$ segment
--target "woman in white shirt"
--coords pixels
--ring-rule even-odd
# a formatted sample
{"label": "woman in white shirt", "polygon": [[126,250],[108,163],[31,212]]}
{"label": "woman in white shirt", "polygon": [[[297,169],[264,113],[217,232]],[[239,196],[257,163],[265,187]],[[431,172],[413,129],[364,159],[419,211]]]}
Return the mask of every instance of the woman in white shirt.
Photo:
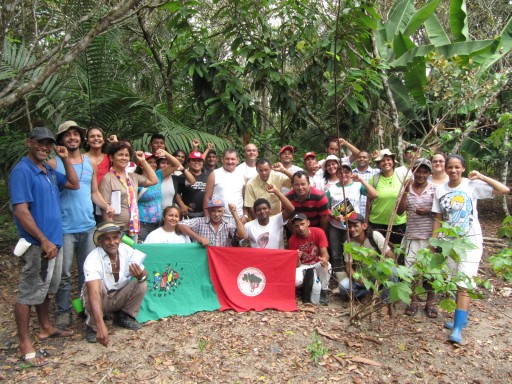
{"label": "woman in white shirt", "polygon": [[162,222],[163,226],[153,231],[146,237],[145,244],[156,244],[154,243],[165,244],[190,243],[190,239],[177,230],[177,225],[181,219],[181,215],[179,209],[173,206],[169,206],[164,209],[162,217]]}

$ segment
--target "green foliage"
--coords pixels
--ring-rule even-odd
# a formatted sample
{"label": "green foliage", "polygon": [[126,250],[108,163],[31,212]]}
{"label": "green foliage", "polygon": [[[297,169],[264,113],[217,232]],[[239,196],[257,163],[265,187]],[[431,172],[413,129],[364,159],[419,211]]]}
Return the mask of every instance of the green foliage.
{"label": "green foliage", "polygon": [[437,230],[441,237],[430,239],[430,245],[436,248],[441,248],[441,253],[446,257],[450,257],[456,262],[466,258],[466,251],[478,248],[465,236],[465,232],[458,227],[453,227],[446,223],[442,223],[442,227]]}
{"label": "green foliage", "polygon": [[322,357],[329,353],[329,350],[323,345],[322,341],[316,331],[311,334],[311,341],[306,348],[310,355],[311,360],[316,364],[317,364]]}
{"label": "green foliage", "polygon": [[[371,291],[373,298],[368,304],[361,305],[357,312],[351,316],[351,322],[357,322],[388,303],[401,302],[409,304],[413,293],[417,295],[424,295],[426,291],[421,282],[428,282],[434,292],[447,297],[440,302],[440,307],[448,311],[453,311],[456,306],[454,299],[457,291],[457,282],[465,282],[469,289],[470,296],[474,298],[481,298],[475,291],[476,287],[466,275],[462,274],[451,276],[447,264],[448,259],[459,260],[465,256],[466,251],[475,248],[457,227],[453,228],[443,223],[443,225],[439,230],[441,238],[430,239],[430,245],[438,250],[434,252],[429,248],[419,250],[416,256],[417,260],[411,269],[401,266],[396,266],[394,260],[384,257],[373,250],[350,243],[345,245],[345,251],[353,257],[356,272],[353,276],[354,280],[362,280],[366,288]],[[396,255],[404,255],[404,250],[398,247],[394,249]],[[478,282],[485,287],[490,286],[488,281]]]}
{"label": "green foliage", "polygon": [[[490,257],[489,260],[493,269],[497,276],[501,277],[508,282],[512,282],[512,248],[506,247],[508,248],[503,249],[497,254]],[[510,244],[512,238],[512,216],[507,216],[503,221],[501,226],[498,232],[498,236],[502,238],[506,238]]]}
{"label": "green foliage", "polygon": [[198,338],[198,346],[199,350],[201,353],[205,351],[208,347],[210,345],[210,341],[207,337],[201,336],[203,337]]}

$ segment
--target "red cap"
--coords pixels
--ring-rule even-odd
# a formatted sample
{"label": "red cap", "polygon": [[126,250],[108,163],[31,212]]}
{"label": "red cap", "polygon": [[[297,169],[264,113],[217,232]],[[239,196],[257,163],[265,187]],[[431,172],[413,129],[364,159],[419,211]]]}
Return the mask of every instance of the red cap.
{"label": "red cap", "polygon": [[198,151],[194,151],[189,154],[189,160],[196,159],[204,160],[203,157],[202,153]]}
{"label": "red cap", "polygon": [[154,156],[152,153],[148,152],[144,152],[144,156],[146,160],[151,157],[155,157]]}
{"label": "red cap", "polygon": [[309,157],[315,157],[316,159],[316,155],[315,152],[311,151],[313,152],[308,152],[304,155],[303,159],[305,160]]}
{"label": "red cap", "polygon": [[294,149],[293,146],[289,145],[282,147],[279,152],[279,154],[283,154],[281,153],[287,150],[292,151],[290,152],[294,153]]}

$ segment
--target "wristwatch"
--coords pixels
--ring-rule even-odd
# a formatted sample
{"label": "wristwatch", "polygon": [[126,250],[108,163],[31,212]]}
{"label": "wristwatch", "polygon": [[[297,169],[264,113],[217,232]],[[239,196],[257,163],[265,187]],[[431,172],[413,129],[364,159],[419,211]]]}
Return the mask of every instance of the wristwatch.
{"label": "wristwatch", "polygon": [[145,275],[140,279],[137,281],[142,282],[146,281],[147,277],[147,275]]}

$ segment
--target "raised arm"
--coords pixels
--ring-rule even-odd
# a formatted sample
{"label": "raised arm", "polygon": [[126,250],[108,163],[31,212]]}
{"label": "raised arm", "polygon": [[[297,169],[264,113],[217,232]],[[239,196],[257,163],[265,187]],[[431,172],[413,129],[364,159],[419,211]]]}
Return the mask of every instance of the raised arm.
{"label": "raised arm", "polygon": [[362,178],[361,178],[359,174],[355,173],[352,177],[353,181],[358,182],[360,182],[365,188],[367,192],[367,196],[369,199],[373,199],[379,196],[375,188],[370,184]]}
{"label": "raised arm", "polygon": [[343,146],[351,151],[351,155],[349,156],[349,160],[351,164],[356,160],[358,155],[359,155],[360,150],[357,148],[352,144],[346,140],[342,138],[340,138],[339,141],[339,145],[342,146]]}
{"label": "raised arm", "polygon": [[162,170],[162,178],[164,179],[170,176],[171,174],[182,166],[178,159],[177,159],[172,155],[163,149],[159,149],[155,152],[155,156],[158,158],[164,158],[164,157],[169,160],[171,164],[170,166],[163,169]]}
{"label": "raised arm", "polygon": [[158,184],[158,178],[155,172],[147,162],[144,156],[144,152],[140,151],[136,151],[136,157],[138,161],[140,167],[143,169],[147,176],[147,181],[143,187],[147,187]]}
{"label": "raised arm", "polygon": [[280,172],[287,176],[291,180],[293,176],[293,172],[292,174],[288,169],[287,170],[281,162],[277,162],[277,163],[272,164],[272,170],[277,171],[275,172]]}
{"label": "raised arm", "polygon": [[284,210],[282,213],[283,219],[283,221],[286,221],[293,213],[295,209],[295,208],[288,198],[277,188],[274,186],[269,184],[266,186],[267,192],[272,193],[279,199],[281,203]]}
{"label": "raised arm", "polygon": [[203,209],[205,217],[209,217],[208,206],[209,201],[210,201],[213,196],[214,187],[215,183],[215,172],[211,172],[207,179],[204,196],[203,199]]}
{"label": "raised arm", "polygon": [[78,190],[80,187],[80,185],[78,177],[71,162],[68,157],[68,153],[67,149],[63,146],[56,146],[55,151],[57,155],[62,161],[65,169],[67,181],[63,188],[74,190]]}
{"label": "raised arm", "polygon": [[471,180],[480,180],[484,182],[493,188],[493,194],[496,195],[504,195],[510,192],[510,190],[507,186],[496,180],[486,176],[475,170],[472,170],[468,175],[468,179]]}
{"label": "raised arm", "polygon": [[247,234],[244,225],[239,217],[238,217],[236,205],[231,203],[228,206],[229,210],[233,217],[235,221],[236,225],[236,235],[239,239],[243,239],[247,238]]}

